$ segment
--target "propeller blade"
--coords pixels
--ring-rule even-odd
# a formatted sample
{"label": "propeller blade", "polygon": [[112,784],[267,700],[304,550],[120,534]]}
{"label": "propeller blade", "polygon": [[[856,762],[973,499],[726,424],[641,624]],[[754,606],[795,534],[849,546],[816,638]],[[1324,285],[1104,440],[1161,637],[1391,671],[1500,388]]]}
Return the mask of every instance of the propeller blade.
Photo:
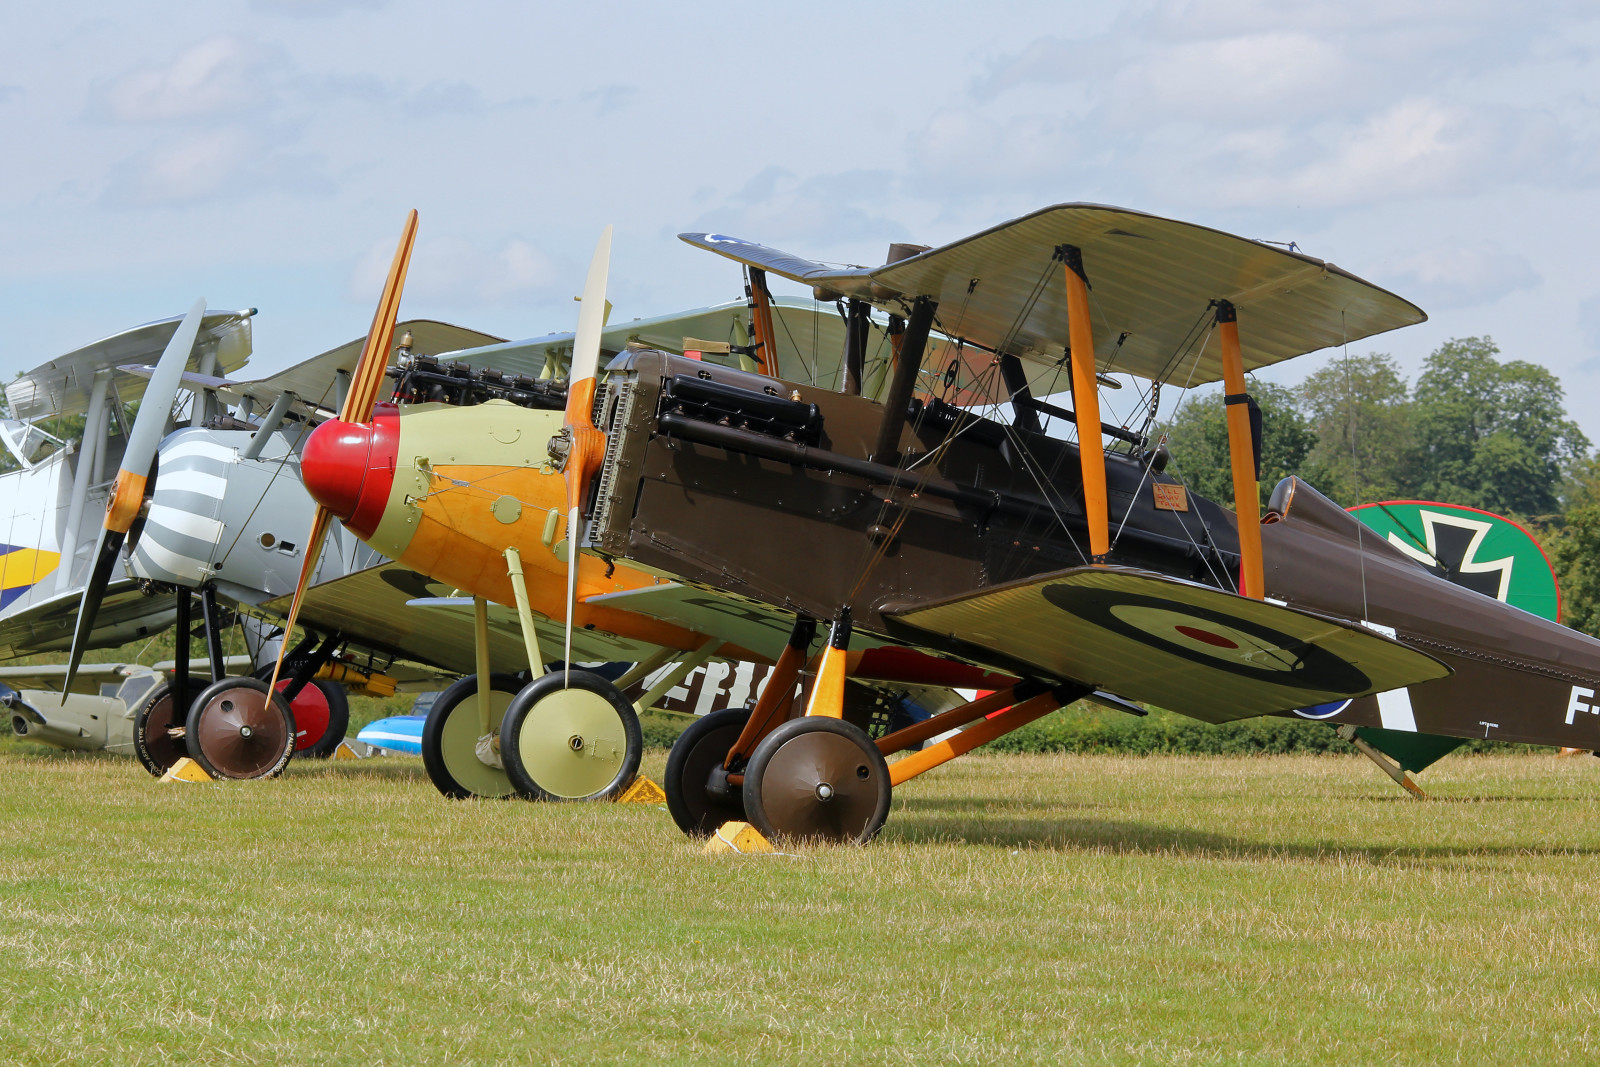
{"label": "propeller blade", "polygon": [[[339,415],[340,421],[362,423],[370,421],[387,367],[402,293],[418,226],[418,213],[414,208],[407,215],[400,240],[361,355],[353,374],[349,389]],[[269,685],[269,692],[276,687],[305,593],[315,573],[334,515],[328,507],[318,504],[306,543],[306,552],[284,629],[284,637]]]}
{"label": "propeller blade", "polygon": [[97,543],[93,566],[83,592],[75,628],[70,656],[62,692],[62,706],[65,706],[69,692],[79,666],[99,608],[125,537],[125,533],[102,528]]}
{"label": "propeller blade", "polygon": [[305,593],[316,570],[333,517],[331,510],[319,504],[314,515],[313,525],[306,544],[306,552],[287,620],[284,626],[283,639],[269,686],[269,692],[276,687],[285,658],[290,647],[290,640]]}
{"label": "propeller blade", "polygon": [[601,338],[607,314],[606,287],[613,227],[608,224],[603,230],[590,265],[581,299],[579,318],[569,370],[565,422],[571,436],[571,445],[564,473],[568,492],[567,559],[568,569],[564,655],[566,684],[570,683],[571,640],[574,621],[578,553],[577,538],[580,500],[588,479],[602,457],[605,439],[593,423],[593,408]]}
{"label": "propeller blade", "polygon": [[[606,316],[606,286],[613,226],[606,225],[598,242],[589,269],[581,299],[580,312],[568,377],[569,387],[565,421],[569,424],[592,425],[592,403],[602,334]],[[580,388],[586,382],[587,389]]]}
{"label": "propeller blade", "polygon": [[119,551],[142,506],[149,474],[155,462],[165,426],[200,329],[206,306],[205,298],[199,298],[184,317],[159,360],[145,390],[108,503],[90,575],[83,592],[63,690],[63,702],[79,667]]}
{"label": "propeller blade", "polygon": [[399,244],[362,353],[354,372],[339,418],[347,422],[367,422],[371,417],[387,367],[402,293],[418,225],[418,213],[413,209],[407,216]]}

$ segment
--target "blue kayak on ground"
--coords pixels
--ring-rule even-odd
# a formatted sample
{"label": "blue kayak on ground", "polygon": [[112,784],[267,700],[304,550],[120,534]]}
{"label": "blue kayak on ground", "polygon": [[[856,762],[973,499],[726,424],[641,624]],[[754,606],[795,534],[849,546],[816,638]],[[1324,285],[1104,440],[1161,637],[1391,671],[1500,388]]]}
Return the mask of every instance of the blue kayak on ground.
{"label": "blue kayak on ground", "polygon": [[361,729],[357,735],[357,740],[391,753],[414,755],[421,755],[421,737],[426,715],[402,715],[376,720]]}

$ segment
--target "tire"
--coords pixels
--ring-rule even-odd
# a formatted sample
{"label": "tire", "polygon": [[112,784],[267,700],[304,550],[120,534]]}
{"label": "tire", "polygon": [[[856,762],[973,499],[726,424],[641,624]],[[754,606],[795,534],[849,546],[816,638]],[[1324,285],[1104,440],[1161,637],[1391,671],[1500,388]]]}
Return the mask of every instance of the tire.
{"label": "tire", "polygon": [[[502,798],[514,796],[516,792],[504,770],[483,764],[476,755],[476,743],[478,738],[476,698],[477,692],[477,675],[467,675],[455,682],[436,698],[425,721],[421,739],[421,755],[429,778],[442,795],[452,799],[465,799],[473,797]],[[491,674],[491,733],[497,737],[502,716],[523,684],[514,674]]]}
{"label": "tire", "polygon": [[511,783],[525,798],[543,800],[602,800],[620,795],[635,779],[643,752],[642,730],[633,706],[612,682],[584,671],[553,671],[523,687],[506,712],[500,728],[501,756]]}
{"label": "tire", "polygon": [[[296,753],[303,758],[321,759],[331,757],[348,732],[349,716],[349,701],[343,686],[329,679],[311,679],[290,704],[297,727]],[[278,687],[280,692],[284,691],[305,659],[289,660],[284,664]],[[271,664],[256,669],[253,677],[268,681],[274,671]]]}
{"label": "tire", "polygon": [[[297,727],[297,755],[303,758],[324,759],[331,757],[347,733],[349,721],[349,701],[343,686],[329,679],[312,679],[291,704]],[[310,714],[303,718],[300,709],[306,703],[311,704]],[[319,721],[323,724],[320,734],[315,737],[310,736]],[[305,700],[314,693],[321,699]]]}
{"label": "tire", "polygon": [[882,828],[889,811],[891,792],[887,762],[869,736],[857,726],[830,717],[816,716],[793,719],[777,727],[755,748],[744,774],[743,799],[749,822],[771,841],[811,840],[866,843]]}
{"label": "tire", "polygon": [[[177,713],[173,705],[171,681],[163,680],[150,689],[136,707],[133,719],[133,742],[134,754],[142,766],[155,777],[162,777],[178,759],[189,755],[184,740],[172,737],[166,732],[170,728],[186,724],[187,712]],[[186,694],[193,698],[211,684],[208,678],[191,675]]]}
{"label": "tire", "polygon": [[204,689],[191,705],[187,716],[185,741],[189,754],[214,778],[241,779],[275,778],[281,774],[294,755],[296,734],[292,712],[280,693],[269,692],[267,682],[256,678],[223,678]]}
{"label": "tire", "polygon": [[746,817],[741,789],[735,789],[725,798],[715,797],[708,792],[707,785],[711,772],[721,765],[751,717],[750,709],[723,709],[698,718],[680,735],[670,750],[666,764],[663,786],[669,811],[680,830],[691,837],[706,838],[726,821],[743,821]]}

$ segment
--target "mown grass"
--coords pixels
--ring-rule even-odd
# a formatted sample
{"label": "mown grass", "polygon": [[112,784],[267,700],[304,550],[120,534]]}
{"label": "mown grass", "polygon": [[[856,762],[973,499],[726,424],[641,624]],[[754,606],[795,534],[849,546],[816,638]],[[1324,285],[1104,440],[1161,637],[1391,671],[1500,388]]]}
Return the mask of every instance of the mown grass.
{"label": "mown grass", "polygon": [[13,746],[0,759],[0,1062],[451,1063],[1472,1063],[1593,1062],[1599,1057],[1600,763],[1540,755],[1451,758],[1425,775],[1433,802],[1410,802],[1364,762],[1339,756],[1235,758],[980,755],[945,767],[901,789],[881,840],[866,848],[804,848],[792,856],[703,858],[657,807],[444,802],[406,759],[295,766],[281,782],[162,787],[127,760],[27,754]]}

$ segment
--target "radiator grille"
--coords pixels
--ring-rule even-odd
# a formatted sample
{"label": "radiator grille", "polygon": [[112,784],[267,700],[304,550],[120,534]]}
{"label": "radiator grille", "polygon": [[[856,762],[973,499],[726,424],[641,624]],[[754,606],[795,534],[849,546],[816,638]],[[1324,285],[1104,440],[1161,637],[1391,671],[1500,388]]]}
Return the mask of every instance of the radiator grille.
{"label": "radiator grille", "polygon": [[597,407],[595,424],[606,432],[606,448],[599,474],[594,513],[588,526],[589,534],[585,542],[593,545],[606,528],[615,502],[616,467],[622,448],[622,439],[630,419],[635,383],[632,379],[608,383]]}

